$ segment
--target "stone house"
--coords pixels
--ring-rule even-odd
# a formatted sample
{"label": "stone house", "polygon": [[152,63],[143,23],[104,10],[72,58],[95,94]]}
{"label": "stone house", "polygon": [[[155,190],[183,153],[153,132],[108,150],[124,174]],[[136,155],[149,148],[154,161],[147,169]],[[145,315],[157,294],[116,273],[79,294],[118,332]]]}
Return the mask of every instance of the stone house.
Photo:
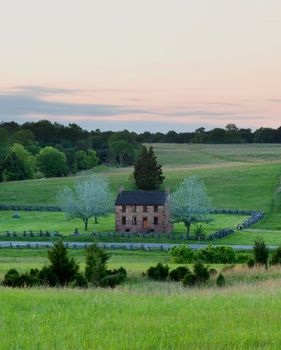
{"label": "stone house", "polygon": [[170,219],[169,196],[168,192],[162,191],[146,191],[142,190],[134,191],[127,191],[121,190],[118,194],[115,204],[115,228],[116,232],[123,232],[146,233],[148,232],[165,233],[174,231]]}

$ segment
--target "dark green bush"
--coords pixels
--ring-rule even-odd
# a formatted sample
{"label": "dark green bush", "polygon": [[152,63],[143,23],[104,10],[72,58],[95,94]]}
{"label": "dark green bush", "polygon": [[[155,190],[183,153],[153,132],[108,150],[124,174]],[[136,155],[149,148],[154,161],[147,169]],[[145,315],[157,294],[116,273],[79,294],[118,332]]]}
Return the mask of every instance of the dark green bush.
{"label": "dark green bush", "polygon": [[220,273],[216,280],[216,285],[219,287],[224,287],[225,285],[225,279],[223,275],[223,274]]}
{"label": "dark green bush", "polygon": [[271,260],[271,264],[275,265],[277,264],[281,264],[281,247],[278,247],[273,253]]}
{"label": "dark green bush", "polygon": [[3,285],[5,286],[14,287],[30,287],[38,285],[40,285],[39,273],[39,269],[31,269],[29,273],[25,273],[19,274],[17,270],[13,269],[12,269],[8,271],[4,277]]}
{"label": "dark green bush", "polygon": [[95,244],[91,244],[86,250],[86,261],[85,276],[88,282],[93,284],[94,285],[99,286],[100,282],[107,274],[106,269],[107,271],[107,262],[109,258],[109,256],[103,249],[99,247]]}
{"label": "dark green bush", "polygon": [[163,263],[158,263],[155,267],[151,266],[147,271],[147,273],[146,273],[149,278],[158,281],[163,281],[167,279],[169,272],[169,267],[166,265],[161,264]]}
{"label": "dark green bush", "polygon": [[126,280],[127,276],[127,274],[126,270],[122,267],[116,270],[108,270],[106,276],[100,280],[100,286],[103,287],[108,287],[113,288],[117,285],[122,283],[122,282]]}
{"label": "dark green bush", "polygon": [[109,256],[103,249],[94,244],[87,248],[86,253],[86,261],[85,276],[87,281],[95,286],[102,287],[109,287],[113,288],[117,285],[121,283],[127,278],[127,274],[126,270],[122,267],[118,269],[110,270],[107,269],[107,263]]}
{"label": "dark green bush", "polygon": [[169,255],[173,256],[172,257],[173,262],[178,263],[189,263],[193,262],[194,252],[188,245],[181,245],[177,247],[176,246],[171,248],[169,251]]}
{"label": "dark green bush", "polygon": [[252,258],[252,254],[251,253],[243,252],[239,252],[241,253],[236,253],[235,262],[239,264],[243,264],[248,262],[248,260]]}
{"label": "dark green bush", "polygon": [[254,267],[255,263],[255,260],[252,258],[250,258],[247,262],[247,266],[250,268]]}
{"label": "dark green bush", "polygon": [[123,274],[126,279],[127,275],[127,272],[125,268],[121,267],[120,268],[111,270],[107,270],[107,275],[122,274]]}
{"label": "dark green bush", "polygon": [[169,275],[169,279],[177,282],[182,281],[187,273],[190,272],[188,268],[183,266],[180,266],[175,269],[171,271],[170,271]]}
{"label": "dark green bush", "polygon": [[190,287],[194,286],[196,282],[196,278],[195,275],[190,272],[186,274],[183,280],[183,286],[186,287]]}
{"label": "dark green bush", "polygon": [[19,274],[17,270],[15,269],[11,269],[5,274],[4,278],[3,285],[9,287],[16,287],[18,286],[18,282]]}
{"label": "dark green bush", "polygon": [[41,285],[50,286],[48,285],[52,286],[56,285],[56,276],[52,270],[51,270],[49,266],[44,266],[39,272],[39,274],[38,274]]}
{"label": "dark green bush", "polygon": [[[17,287],[32,287],[34,282],[34,278],[29,275],[29,273],[23,273],[19,275],[17,282]],[[37,284],[36,281],[35,284]]]}
{"label": "dark green bush", "polygon": [[189,271],[184,277],[183,282],[183,286],[188,287],[190,287],[196,285],[201,285],[205,283],[209,280],[210,276],[210,274],[207,267],[206,267],[199,261],[198,261],[194,263],[193,268],[193,273],[192,273]]}
{"label": "dark green bush", "polygon": [[253,249],[255,263],[259,265],[267,265],[268,261],[269,252],[263,240],[264,239],[259,238],[255,240],[255,243]]}
{"label": "dark green bush", "polygon": [[88,282],[85,276],[81,273],[77,273],[77,274],[74,281],[73,281],[71,285],[72,287],[87,288],[88,286]]}
{"label": "dark green bush", "polygon": [[195,256],[196,259],[206,263],[223,263],[221,264],[231,263],[235,262],[235,252],[233,248],[225,246],[215,246],[209,245],[208,247],[204,248],[202,248],[196,251]]}
{"label": "dark green bush", "polygon": [[198,261],[194,264],[193,268],[193,272],[195,276],[196,280],[196,283],[199,284],[205,283],[210,277],[209,271],[208,271],[207,267],[206,267],[201,263],[203,262]]}

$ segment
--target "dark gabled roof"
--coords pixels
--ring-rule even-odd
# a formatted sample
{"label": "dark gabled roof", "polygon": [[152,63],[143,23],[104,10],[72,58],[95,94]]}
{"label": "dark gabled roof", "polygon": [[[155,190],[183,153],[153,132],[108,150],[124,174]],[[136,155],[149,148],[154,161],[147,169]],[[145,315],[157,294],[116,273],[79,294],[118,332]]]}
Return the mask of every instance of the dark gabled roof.
{"label": "dark gabled roof", "polygon": [[167,195],[167,193],[163,191],[148,191],[140,190],[138,191],[123,191],[119,193],[116,200],[115,205],[164,205],[166,201]]}

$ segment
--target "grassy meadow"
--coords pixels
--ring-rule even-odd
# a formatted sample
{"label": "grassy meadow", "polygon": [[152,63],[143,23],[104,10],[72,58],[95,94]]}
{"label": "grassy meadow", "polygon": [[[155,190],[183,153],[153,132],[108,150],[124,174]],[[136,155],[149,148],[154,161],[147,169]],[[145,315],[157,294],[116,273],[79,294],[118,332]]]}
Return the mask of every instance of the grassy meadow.
{"label": "grassy meadow", "polygon": [[[59,289],[43,288],[21,289],[0,288],[0,349],[54,350],[59,349],[177,349],[279,349],[281,340],[280,330],[281,286],[281,267],[251,269],[238,265],[223,271],[226,281],[226,288],[216,288],[213,277],[206,287],[194,288],[184,288],[181,283],[171,282],[153,282],[142,276],[142,272],[159,261],[166,263],[171,267],[176,267],[170,261],[167,253],[114,251],[110,260],[110,267],[124,266],[128,271],[128,280],[113,290],[107,289],[92,289],[84,290],[63,288]],[[46,262],[46,250],[22,250],[0,249],[0,279],[8,268],[16,268],[20,271],[25,271],[32,267],[42,267]],[[70,254],[80,262],[83,270],[83,250],[70,250]],[[224,266],[216,265],[217,270],[222,270]]]}
{"label": "grassy meadow", "polygon": [[[143,291],[141,286],[135,290],[98,290],[90,291],[44,289],[18,290],[0,289],[1,293],[0,306],[1,310],[0,319],[1,326],[0,333],[1,338],[0,349],[43,349],[137,349],[222,349],[280,349],[281,336],[280,329],[281,283],[273,280],[264,282],[253,286],[245,285],[221,290],[213,289],[187,291],[179,286],[161,286],[157,283],[149,290]],[[165,289],[159,293],[160,288]]]}

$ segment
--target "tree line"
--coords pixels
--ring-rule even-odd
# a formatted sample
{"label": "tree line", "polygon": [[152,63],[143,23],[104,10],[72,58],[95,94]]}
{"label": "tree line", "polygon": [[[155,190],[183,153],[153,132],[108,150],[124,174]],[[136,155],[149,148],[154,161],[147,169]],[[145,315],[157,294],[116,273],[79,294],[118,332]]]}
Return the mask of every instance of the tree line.
{"label": "tree line", "polygon": [[[53,123],[47,120],[42,120],[35,122],[28,122],[20,125],[15,122],[4,122],[0,123],[0,128],[5,129],[10,137],[22,130],[29,130],[32,137],[40,147],[48,146],[61,147],[65,149],[80,149],[85,150],[91,148],[97,150],[98,156],[102,158],[106,155],[109,148],[110,143],[117,141],[125,141],[134,146],[144,143],[226,143],[281,143],[281,125],[278,129],[261,127],[254,131],[248,128],[238,128],[235,124],[231,123],[222,128],[215,128],[211,130],[207,130],[201,127],[192,132],[178,132],[171,130],[166,133],[157,132],[153,133],[146,131],[142,133],[130,132],[126,130],[116,132],[112,131],[101,131],[97,129],[89,131],[83,129],[75,123],[71,123],[66,126],[55,122]],[[23,134],[17,135],[16,139],[23,138]]]}
{"label": "tree line", "polygon": [[0,122],[0,181],[8,181],[30,179],[37,177],[51,177],[64,176],[93,168],[100,164],[119,166],[127,166],[135,163],[142,151],[142,143],[273,143],[281,143],[281,126],[277,129],[267,128],[260,128],[255,131],[248,129],[240,129],[234,124],[229,124],[224,128],[217,128],[207,131],[203,128],[199,128],[193,132],[180,132],[170,131],[166,133],[154,133],[148,132],[138,133],[125,130],[116,132],[110,131],[103,132],[98,129],[91,131],[84,130],[76,124],[72,123],[66,126],[58,123],[53,123],[47,120],[43,120],[36,122],[28,122],[20,125],[15,122]]}

